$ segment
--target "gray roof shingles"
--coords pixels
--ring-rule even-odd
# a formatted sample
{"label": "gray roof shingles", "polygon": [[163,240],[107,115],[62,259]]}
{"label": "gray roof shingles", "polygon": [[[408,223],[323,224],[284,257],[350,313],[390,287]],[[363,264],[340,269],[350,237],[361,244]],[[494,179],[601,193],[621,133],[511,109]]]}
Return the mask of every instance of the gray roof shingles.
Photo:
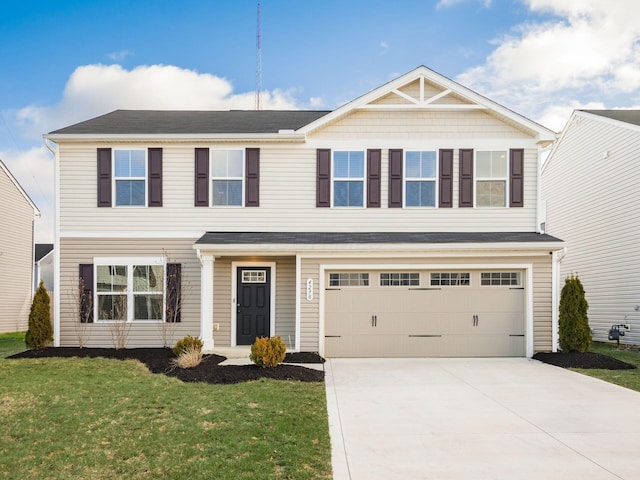
{"label": "gray roof shingles", "polygon": [[274,110],[248,111],[235,110],[227,111],[178,111],[146,110],[117,110],[101,116],[50,132],[50,134],[112,134],[116,135],[137,134],[262,134],[277,133],[281,130],[296,130],[326,115],[330,111]]}
{"label": "gray roof shingles", "polygon": [[639,126],[640,126],[640,110],[581,110],[581,111],[592,114]]}
{"label": "gray roof shingles", "polygon": [[416,232],[370,232],[352,233],[330,232],[208,232],[196,241],[196,245],[264,244],[404,244],[408,243],[423,244],[464,243],[522,243],[561,242],[561,240],[546,234],[540,234],[533,232],[467,232],[459,233],[437,232],[432,233]]}

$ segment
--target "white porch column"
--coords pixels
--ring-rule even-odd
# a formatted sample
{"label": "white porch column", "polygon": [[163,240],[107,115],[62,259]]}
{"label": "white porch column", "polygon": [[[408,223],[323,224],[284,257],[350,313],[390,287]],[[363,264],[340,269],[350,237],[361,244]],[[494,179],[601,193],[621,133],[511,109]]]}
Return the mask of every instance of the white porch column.
{"label": "white porch column", "polygon": [[200,326],[200,337],[203,343],[203,351],[210,351],[214,349],[213,328],[213,289],[214,267],[214,259],[213,255],[204,254],[200,256],[201,266],[201,290],[200,294],[201,302],[200,309],[201,313]]}

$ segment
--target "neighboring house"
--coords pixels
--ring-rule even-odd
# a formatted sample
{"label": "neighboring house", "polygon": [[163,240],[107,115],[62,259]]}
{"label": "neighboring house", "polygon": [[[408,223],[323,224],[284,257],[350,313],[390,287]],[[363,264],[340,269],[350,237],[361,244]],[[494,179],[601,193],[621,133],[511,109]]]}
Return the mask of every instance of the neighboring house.
{"label": "neighboring house", "polygon": [[[290,350],[318,352],[326,356],[529,356],[556,348],[553,273],[564,242],[539,232],[539,170],[542,149],[554,141],[555,133],[424,67],[420,67],[332,111],[118,111],[49,133],[45,141],[55,143],[58,215],[56,238],[57,271],[55,333],[56,345],[78,344],[78,329],[88,336],[87,346],[110,346],[126,320],[128,347],[159,346],[169,323],[175,339],[187,334],[200,335],[207,350],[249,345],[258,336],[281,335]],[[173,323],[172,298],[182,288],[180,322]],[[85,290],[81,309],[71,300],[81,278]]]}
{"label": "neighboring house", "polygon": [[41,213],[2,161],[0,159],[0,273],[0,333],[22,331],[28,330],[28,319],[32,299],[34,244],[34,221]]}
{"label": "neighboring house", "polygon": [[609,330],[613,324],[628,324],[631,328],[622,339],[626,343],[640,343],[640,245],[636,231],[640,223],[640,197],[637,192],[640,175],[640,110],[577,110],[572,115],[543,168],[543,197],[546,202],[546,231],[567,241],[567,252],[560,264],[561,280],[572,274],[578,275],[584,286],[589,307],[588,316],[594,339],[607,342]]}
{"label": "neighboring house", "polygon": [[50,296],[53,294],[54,274],[54,265],[53,244],[35,244],[34,263],[34,291],[38,286],[41,279]]}

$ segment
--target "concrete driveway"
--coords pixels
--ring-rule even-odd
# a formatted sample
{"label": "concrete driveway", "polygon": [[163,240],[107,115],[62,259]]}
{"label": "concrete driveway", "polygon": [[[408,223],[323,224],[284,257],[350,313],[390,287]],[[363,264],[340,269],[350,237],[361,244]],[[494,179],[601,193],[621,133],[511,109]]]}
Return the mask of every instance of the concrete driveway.
{"label": "concrete driveway", "polygon": [[332,448],[332,460],[335,480],[416,479],[531,479],[540,480],[640,479],[640,393],[529,359],[331,359],[326,362],[326,385]]}

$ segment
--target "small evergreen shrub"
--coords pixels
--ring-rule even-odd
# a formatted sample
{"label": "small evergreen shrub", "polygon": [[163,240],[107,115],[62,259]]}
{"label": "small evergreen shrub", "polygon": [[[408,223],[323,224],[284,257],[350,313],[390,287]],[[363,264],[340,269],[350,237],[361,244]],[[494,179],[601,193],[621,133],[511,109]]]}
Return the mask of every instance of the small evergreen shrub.
{"label": "small evergreen shrub", "polygon": [[25,341],[27,348],[32,349],[42,349],[48,346],[53,340],[53,333],[51,321],[50,298],[44,286],[43,280],[40,283],[34,295],[30,311],[28,322],[28,331],[26,332]]}
{"label": "small evergreen shrub", "polygon": [[262,368],[271,367],[275,367],[284,361],[286,354],[286,344],[279,335],[274,337],[264,337],[256,338],[255,342],[252,344],[250,358],[253,363]]}
{"label": "small evergreen shrub", "polygon": [[201,349],[193,346],[188,346],[177,358],[173,359],[171,363],[173,367],[177,367],[185,369],[195,367],[201,363],[202,357],[202,353]]}
{"label": "small evergreen shrub", "polygon": [[195,350],[201,353],[203,346],[203,342],[199,338],[190,336],[186,336],[178,341],[172,350],[172,351],[177,358],[188,350]]}
{"label": "small evergreen shrub", "polygon": [[573,351],[584,352],[588,350],[592,340],[591,333],[588,321],[588,303],[585,297],[585,292],[582,284],[578,277],[572,275],[565,279],[565,284],[561,292],[559,308],[559,343],[560,349],[564,352],[569,352]]}

